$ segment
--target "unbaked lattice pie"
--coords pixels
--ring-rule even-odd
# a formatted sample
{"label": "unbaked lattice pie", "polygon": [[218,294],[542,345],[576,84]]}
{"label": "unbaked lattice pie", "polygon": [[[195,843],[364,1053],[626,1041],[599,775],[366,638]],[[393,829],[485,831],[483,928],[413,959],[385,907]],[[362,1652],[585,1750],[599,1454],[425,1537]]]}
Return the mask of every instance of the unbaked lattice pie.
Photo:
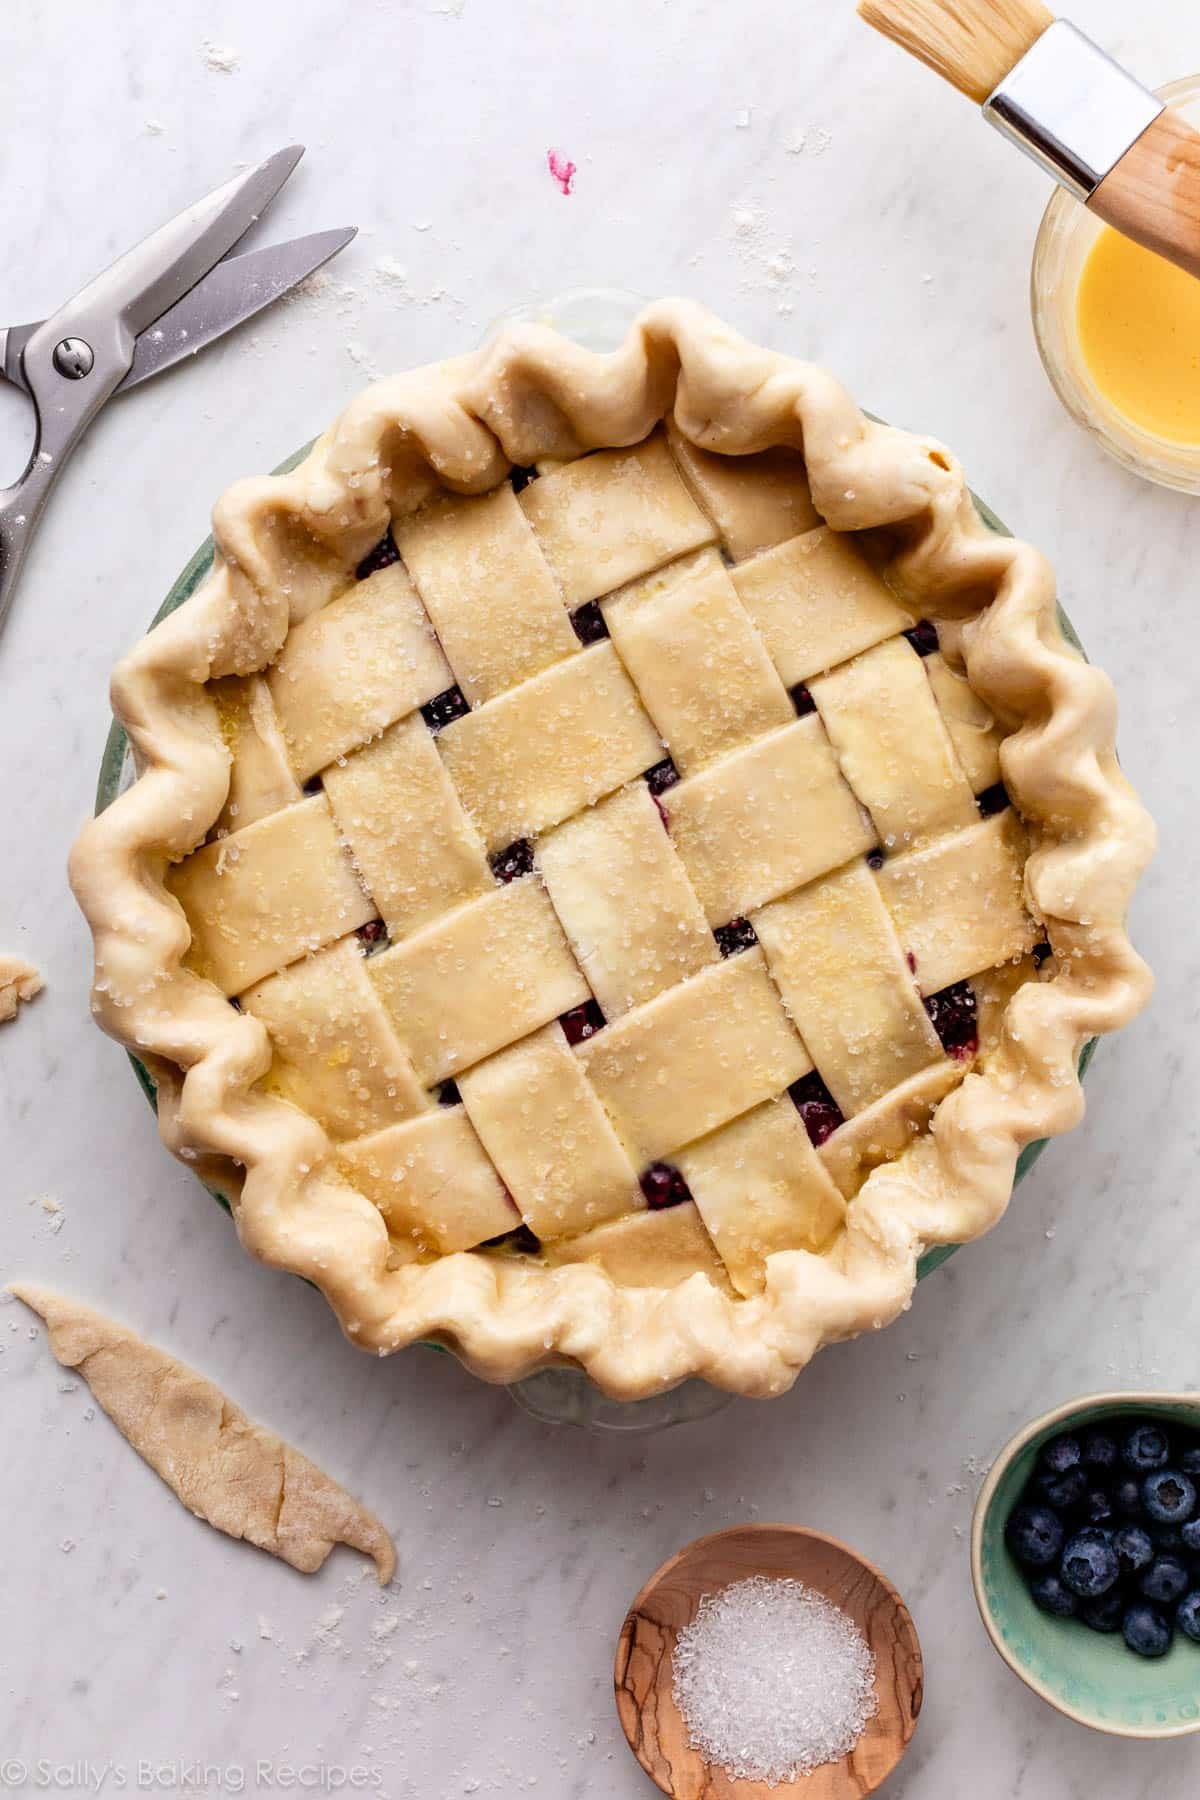
{"label": "unbaked lattice pie", "polygon": [[672,301],[647,310],[619,352],[598,357],[539,327],[511,328],[479,353],[371,387],[290,475],[238,484],[216,507],[214,573],[120,665],[113,692],[141,777],[79,840],[72,876],[97,938],[96,1014],[153,1068],[165,1141],[229,1194],[247,1248],[320,1284],[353,1340],[378,1352],[435,1337],[491,1379],[574,1362],[615,1395],[643,1395],[694,1373],[748,1394],[781,1391],[821,1343],[888,1320],[907,1303],[922,1249],[978,1235],[1003,1211],[1019,1149],[1080,1116],[1076,1058],[1086,1038],[1126,1021],[1149,990],[1122,923],[1151,829],[1115,764],[1112,689],[1059,635],[1051,570],[1036,552],[981,525],[956,462],[936,444],[869,422],[826,373],[750,345],[695,306]]}

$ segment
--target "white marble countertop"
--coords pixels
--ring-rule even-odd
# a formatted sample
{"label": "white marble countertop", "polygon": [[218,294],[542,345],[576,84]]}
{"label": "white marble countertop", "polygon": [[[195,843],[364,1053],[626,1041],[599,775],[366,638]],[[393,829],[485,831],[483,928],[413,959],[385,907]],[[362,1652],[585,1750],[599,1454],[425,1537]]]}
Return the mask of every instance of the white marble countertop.
{"label": "white marble countertop", "polygon": [[[832,1528],[885,1566],[911,1602],[927,1653],[928,1699],[912,1752],[887,1791],[919,1800],[1171,1800],[1195,1793],[1195,1743],[1112,1743],[1059,1719],[1007,1672],[986,1643],[972,1601],[965,1536],[980,1469],[1013,1428],[1050,1403],[1096,1387],[1183,1385],[1196,1377],[1193,1238],[1198,957],[1196,502],[1136,483],[1064,417],[1041,374],[1027,317],[1027,266],[1046,186],[953,95],[826,0],[606,0],[357,0],[44,3],[0,14],[5,83],[3,316],[36,318],[162,217],[289,138],[310,151],[270,220],[273,235],[356,221],[363,229],[327,287],[107,411],[60,485],[0,644],[0,756],[6,791],[0,941],[43,966],[48,990],[0,1042],[4,1277],[27,1274],[91,1299],[191,1360],[375,1506],[396,1534],[402,1573],[383,1596],[343,1551],[310,1580],[195,1523],[52,1362],[22,1308],[0,1311],[5,1623],[0,1652],[0,1783],[24,1760],[27,1791],[94,1792],[109,1761],[133,1790],[250,1792],[257,1762],[357,1767],[390,1800],[499,1794],[632,1800],[653,1791],[627,1753],[611,1702],[611,1655],[628,1598],[689,1537],[754,1517]],[[765,342],[828,362],[874,411],[944,437],[1001,516],[1054,557],[1070,614],[1121,692],[1123,762],[1159,819],[1163,847],[1136,906],[1136,935],[1160,977],[1154,1009],[1096,1058],[1085,1127],[1049,1151],[997,1230],[923,1284],[910,1315],[885,1334],[826,1352],[786,1398],[635,1443],[540,1427],[450,1361],[419,1349],[379,1364],[346,1347],[318,1294],[243,1257],[225,1216],[163,1151],[123,1055],[88,1022],[89,944],[64,880],[65,853],[91,802],[107,721],[106,676],[205,532],[208,503],[233,477],[270,467],[325,424],[371,372],[467,347],[510,304],[597,281],[646,293],[689,291]],[[1078,21],[1155,82],[1200,67],[1200,17],[1176,0],[1079,0]],[[21,407],[0,393],[0,433],[10,466],[21,462]],[[552,145],[579,164],[574,194],[562,197],[545,166]]]}

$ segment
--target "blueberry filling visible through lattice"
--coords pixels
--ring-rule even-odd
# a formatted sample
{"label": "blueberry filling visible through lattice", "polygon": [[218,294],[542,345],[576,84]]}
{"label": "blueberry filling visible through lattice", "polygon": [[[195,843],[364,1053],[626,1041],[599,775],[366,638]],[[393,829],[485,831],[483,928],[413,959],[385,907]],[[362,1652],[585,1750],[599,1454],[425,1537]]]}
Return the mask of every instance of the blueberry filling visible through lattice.
{"label": "blueberry filling visible through lattice", "polygon": [[400,560],[398,551],[390,530],[357,566],[356,575],[360,581]]}
{"label": "blueberry filling visible through lattice", "polygon": [[1003,783],[997,783],[977,796],[977,804],[981,814],[985,817],[992,816],[1004,810],[1010,803],[1010,798]]}
{"label": "blueberry filling visible through lattice", "polygon": [[946,1053],[960,1061],[973,1056],[978,1048],[978,1010],[975,992],[968,981],[962,980],[924,999],[925,1008]]}
{"label": "blueberry filling visible through lattice", "polygon": [[921,620],[912,628],[903,634],[918,655],[924,658],[933,654],[939,649],[939,641],[936,627],[930,620]]}
{"label": "blueberry filling visible through lattice", "polygon": [[578,608],[571,616],[572,625],[580,642],[586,646],[609,637],[609,631],[599,604],[593,601]]}
{"label": "blueberry filling visible through lattice", "polygon": [[714,936],[723,957],[728,957],[753,947],[758,941],[757,935],[750,921],[741,917],[737,917],[714,929]]}
{"label": "blueberry filling visible through lattice", "polygon": [[457,684],[437,695],[420,709],[427,726],[435,734],[452,722],[470,711],[470,706]]}
{"label": "blueberry filling visible through lattice", "polygon": [[644,771],[644,778],[652,795],[656,797],[678,783],[680,779],[679,773],[673,761],[668,757]]}
{"label": "blueberry filling visible through lattice", "polygon": [[534,866],[534,846],[529,839],[519,839],[510,844],[503,850],[490,859],[490,865],[501,884],[507,884],[530,873]]}
{"label": "blueberry filling visible through lattice", "polygon": [[519,1253],[534,1255],[541,1252],[541,1242],[530,1228],[523,1223],[511,1231],[485,1241],[485,1248],[508,1250]]}
{"label": "blueberry filling visible through lattice", "polygon": [[672,1164],[664,1161],[654,1161],[640,1174],[639,1182],[649,1210],[661,1210],[684,1203],[692,1198],[691,1192],[680,1170]]}
{"label": "blueberry filling visible through lattice", "polygon": [[569,1044],[574,1046],[587,1040],[604,1027],[606,1018],[597,1001],[592,998],[560,1016],[560,1023]]}
{"label": "blueberry filling visible through lattice", "polygon": [[813,1146],[819,1148],[844,1122],[844,1116],[819,1074],[815,1070],[791,1085],[788,1092],[801,1117]]}

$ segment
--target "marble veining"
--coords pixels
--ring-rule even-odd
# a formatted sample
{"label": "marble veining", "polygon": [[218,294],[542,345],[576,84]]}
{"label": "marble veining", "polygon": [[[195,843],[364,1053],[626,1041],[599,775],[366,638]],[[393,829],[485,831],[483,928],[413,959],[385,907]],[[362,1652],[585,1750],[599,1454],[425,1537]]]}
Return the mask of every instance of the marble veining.
{"label": "marble veining", "polygon": [[[955,96],[825,0],[611,0],[602,8],[551,0],[364,0],[348,11],[321,2],[47,1],[2,11],[5,318],[38,317],[153,224],[243,164],[295,137],[310,153],[270,218],[271,236],[357,221],[362,235],[314,291],[107,411],[60,484],[0,644],[5,822],[0,937],[44,969],[48,990],[0,1040],[5,1203],[0,1269],[74,1290],[176,1350],[367,1499],[396,1533],[401,1575],[383,1596],[342,1551],[311,1581],[197,1525],[126,1448],[17,1305],[0,1306],[6,1628],[0,1640],[0,1783],[14,1758],[61,1793],[129,1790],[215,1793],[267,1789],[284,1763],[364,1770],[365,1790],[401,1800],[490,1795],[632,1800],[651,1792],[618,1733],[610,1661],[627,1600],[660,1561],[691,1536],[748,1518],[797,1520],[841,1534],[885,1566],[911,1603],[927,1653],[928,1702],[894,1800],[1182,1800],[1195,1789],[1193,1745],[1111,1743],[1057,1718],[1007,1672],[988,1646],[971,1599],[965,1533],[982,1468],[1010,1430],[1055,1400],[1110,1385],[1183,1387],[1194,1380],[1197,950],[1195,502],[1140,484],[1107,460],[1062,414],[1039,368],[1026,309],[1027,264],[1047,189]],[[107,722],[106,677],[204,533],[209,502],[235,476],[272,466],[323,426],[370,374],[458,351],[510,305],[591,282],[698,296],[762,341],[828,362],[873,411],[945,438],[999,514],[1052,555],[1070,615],[1120,689],[1123,763],[1159,819],[1163,847],[1136,905],[1135,934],[1160,977],[1155,1007],[1095,1059],[1085,1127],[1049,1150],[996,1232],[923,1283],[909,1315],[885,1334],[826,1352],[788,1396],[635,1444],[540,1427],[447,1359],[419,1349],[380,1364],[349,1349],[317,1294],[244,1258],[226,1217],[163,1152],[124,1057],[87,1020],[88,940],[64,881],[65,852],[91,801]],[[1200,67],[1200,22],[1174,0],[1090,0],[1078,21],[1151,82]],[[19,397],[0,391],[0,452],[14,471],[24,457]],[[546,166],[551,146],[578,166],[569,197]]]}

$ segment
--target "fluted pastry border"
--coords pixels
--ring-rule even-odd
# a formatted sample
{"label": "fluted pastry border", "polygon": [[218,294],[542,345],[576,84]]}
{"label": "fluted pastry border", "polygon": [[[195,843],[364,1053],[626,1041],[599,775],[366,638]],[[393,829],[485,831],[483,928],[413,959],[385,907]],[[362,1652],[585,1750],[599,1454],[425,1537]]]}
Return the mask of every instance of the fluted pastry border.
{"label": "fluted pastry border", "polygon": [[[1127,903],[1153,848],[1153,826],[1116,764],[1113,686],[1065,643],[1057,626],[1053,570],[1033,547],[989,532],[978,518],[959,465],[939,444],[868,420],[827,372],[749,343],[692,301],[664,300],[644,310],[617,351],[598,356],[539,326],[510,326],[476,354],[410,372],[367,388],[290,473],[238,482],[216,504],[214,569],[192,598],[139,642],[113,674],[112,705],[131,742],[139,779],[83,830],[71,854],[71,882],[95,938],[94,1014],[103,1028],[145,1060],[157,1081],[160,1130],[169,1149],[229,1196],[243,1245],[263,1261],[305,1275],[325,1292],[350,1340],[381,1355],[424,1337],[446,1342],[481,1377],[509,1382],[551,1363],[577,1364],[612,1397],[639,1398],[693,1375],[749,1396],[782,1392],[821,1345],[891,1321],[909,1302],[923,1249],[978,1237],[1004,1213],[1019,1151],[1032,1140],[1070,1129],[1084,1111],[1076,1059],[1085,1040],[1125,1024],[1148,1000],[1152,978],[1125,935]],[[845,1233],[830,1256],[776,1252],[761,1297],[732,1301],[699,1275],[669,1291],[620,1287],[593,1265],[554,1268],[469,1254],[389,1270],[387,1228],[373,1204],[330,1172],[329,1142],[315,1120],[253,1087],[271,1060],[266,1028],[181,965],[190,933],[163,873],[205,838],[227,797],[228,759],[205,682],[262,668],[276,655],[314,569],[354,566],[436,480],[463,494],[488,490],[517,465],[638,441],[671,411],[685,436],[705,449],[736,455],[786,443],[804,452],[816,507],[836,530],[885,529],[892,577],[909,596],[949,625],[975,688],[1010,732],[1001,749],[1004,779],[1032,831],[1026,888],[1056,950],[1056,977],[1017,990],[985,1072],[969,1074],[899,1160],[875,1169],[849,1207]]]}

